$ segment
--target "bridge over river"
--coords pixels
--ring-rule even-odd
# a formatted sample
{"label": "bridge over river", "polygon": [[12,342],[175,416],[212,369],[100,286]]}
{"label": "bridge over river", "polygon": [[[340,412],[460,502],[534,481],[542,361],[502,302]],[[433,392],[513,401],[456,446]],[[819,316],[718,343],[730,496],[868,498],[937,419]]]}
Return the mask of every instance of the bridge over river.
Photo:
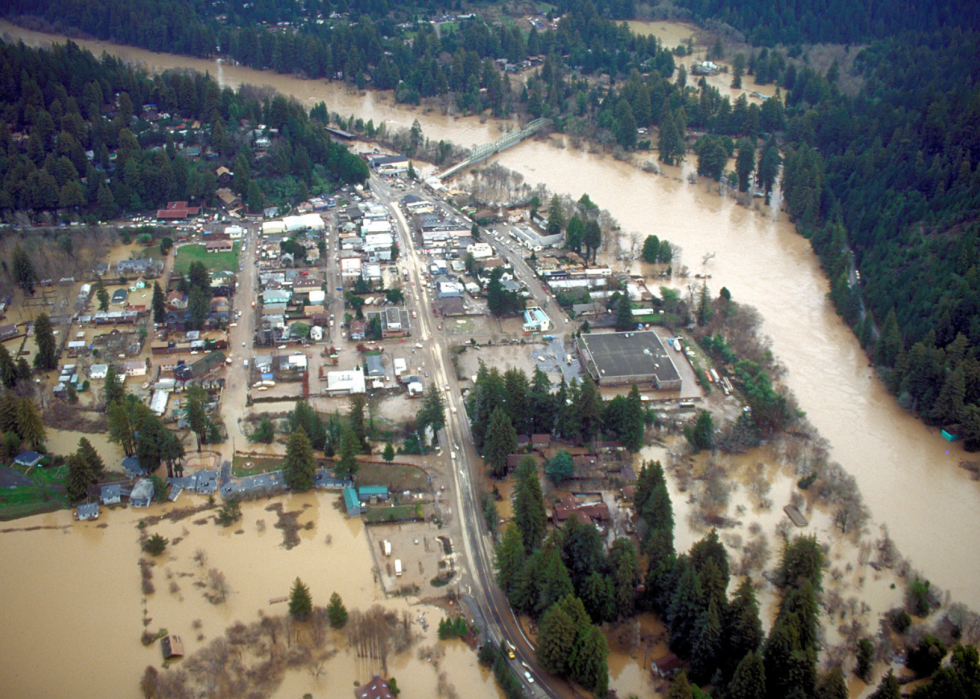
{"label": "bridge over river", "polygon": [[550,121],[545,118],[538,118],[526,124],[523,128],[505,133],[494,142],[477,146],[472,149],[466,160],[451,167],[436,176],[440,179],[446,179],[459,172],[475,165],[533,135]]}

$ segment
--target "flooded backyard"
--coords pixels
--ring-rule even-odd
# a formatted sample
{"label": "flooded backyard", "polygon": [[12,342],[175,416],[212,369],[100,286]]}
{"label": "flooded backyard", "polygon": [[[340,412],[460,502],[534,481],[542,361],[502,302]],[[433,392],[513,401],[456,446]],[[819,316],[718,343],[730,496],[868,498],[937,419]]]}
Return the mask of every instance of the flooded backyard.
{"label": "flooded backyard", "polygon": [[[0,672],[7,696],[136,697],[139,693],[139,680],[148,664],[164,672],[159,643],[143,647],[140,634],[164,629],[181,637],[189,657],[240,621],[246,624],[287,613],[284,599],[297,576],[309,587],[315,605],[325,606],[335,590],[350,611],[378,605],[412,619],[412,632],[420,635],[409,650],[390,659],[388,672],[415,696],[435,696],[440,675],[470,696],[497,698],[493,677],[477,666],[475,654],[463,646],[447,646],[437,640],[434,629],[444,612],[407,598],[386,599],[377,582],[363,524],[340,513],[334,506],[337,494],[307,494],[243,504],[241,520],[227,529],[214,524],[211,511],[198,512],[178,521],[163,520],[146,528],[171,540],[165,552],[154,559],[150,582],[155,590],[145,596],[141,588],[139,519],[158,516],[174,506],[154,506],[146,510],[105,509],[97,522],[75,523],[65,511],[18,520],[0,527],[0,554],[7,563],[0,590],[6,601],[0,612],[6,650],[0,657]],[[288,671],[271,697],[298,697],[307,691],[322,696],[347,696],[356,682],[364,682],[382,670],[377,661],[355,657],[341,632],[331,632],[325,647],[334,652],[315,677],[306,665]],[[283,533],[275,527],[279,515],[268,507],[278,504],[296,515],[300,544],[290,551],[282,547]],[[218,571],[227,583],[226,601],[216,604],[209,601],[211,570]],[[437,664],[418,658],[418,649],[429,646],[444,648],[445,655]],[[183,498],[182,505],[207,505],[203,497]],[[430,621],[427,633],[416,622],[422,612]]]}

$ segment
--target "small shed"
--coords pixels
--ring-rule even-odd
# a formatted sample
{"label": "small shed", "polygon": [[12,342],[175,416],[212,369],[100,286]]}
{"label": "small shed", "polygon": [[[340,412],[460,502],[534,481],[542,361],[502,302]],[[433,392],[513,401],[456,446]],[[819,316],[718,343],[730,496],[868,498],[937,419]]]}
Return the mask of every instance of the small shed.
{"label": "small shed", "polygon": [[75,519],[79,521],[85,521],[98,519],[100,511],[98,503],[87,503],[78,506],[75,513]]}
{"label": "small shed", "polygon": [[111,505],[121,503],[121,484],[110,484],[101,486],[100,491],[100,500],[103,505]]}
{"label": "small shed", "polygon": [[168,634],[161,639],[161,649],[165,660],[176,657],[183,657],[184,651],[181,638],[174,634]]}
{"label": "small shed", "polygon": [[353,487],[348,487],[343,490],[343,496],[348,516],[352,517],[361,515],[361,504],[358,498],[357,493]]}
{"label": "small shed", "polygon": [[14,462],[17,465],[30,469],[38,465],[43,458],[43,455],[35,451],[26,450],[21,452],[15,457]]}

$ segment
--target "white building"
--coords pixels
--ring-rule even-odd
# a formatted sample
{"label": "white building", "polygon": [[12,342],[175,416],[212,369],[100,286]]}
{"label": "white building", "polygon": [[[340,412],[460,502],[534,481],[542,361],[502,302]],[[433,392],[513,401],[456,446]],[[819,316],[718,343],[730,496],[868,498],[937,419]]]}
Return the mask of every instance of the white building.
{"label": "white building", "polygon": [[155,390],[150,403],[150,408],[153,413],[158,416],[164,415],[169,399],[169,392],[162,390]]}
{"label": "white building", "polygon": [[130,362],[125,362],[123,366],[125,375],[134,377],[139,376],[146,376],[146,366],[145,362],[139,361],[128,361]]}
{"label": "white building", "polygon": [[278,235],[286,232],[286,227],[283,221],[267,221],[262,224],[262,235]]}
{"label": "white building", "polygon": [[355,278],[361,275],[361,267],[362,263],[360,257],[342,257],[340,260],[341,273],[343,278]]}
{"label": "white building", "polygon": [[489,244],[485,243],[477,243],[469,245],[466,249],[468,254],[470,254],[476,259],[483,259],[493,256],[493,250]]}
{"label": "white building", "polygon": [[315,305],[322,304],[325,299],[325,294],[326,292],[322,289],[313,289],[308,292],[309,301],[311,305]]}
{"label": "white building", "polygon": [[229,236],[229,238],[238,239],[242,237],[245,231],[244,228],[236,225],[232,225],[225,228],[225,234]]}
{"label": "white building", "polygon": [[362,394],[366,392],[366,386],[363,372],[354,370],[356,371],[339,371],[327,373],[327,391],[329,395]]}
{"label": "white building", "polygon": [[385,218],[383,219],[377,219],[365,220],[362,225],[362,233],[366,236],[373,234],[388,233],[392,230],[391,222]]}
{"label": "white building", "polygon": [[103,379],[106,377],[108,370],[108,364],[93,364],[89,369],[89,377],[94,380],[99,379]]}
{"label": "white building", "polygon": [[319,326],[313,326],[310,330],[310,337],[313,341],[317,342],[322,341],[323,337],[323,328]]}

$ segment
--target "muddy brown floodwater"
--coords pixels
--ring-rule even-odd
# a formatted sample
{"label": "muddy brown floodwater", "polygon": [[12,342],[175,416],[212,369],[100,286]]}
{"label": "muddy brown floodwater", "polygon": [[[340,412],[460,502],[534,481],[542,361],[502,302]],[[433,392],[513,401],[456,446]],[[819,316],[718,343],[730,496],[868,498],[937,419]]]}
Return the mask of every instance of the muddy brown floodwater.
{"label": "muddy brown floodwater", "polygon": [[[5,649],[0,658],[4,697],[138,697],[138,682],[145,665],[163,666],[159,644],[140,645],[145,608],[149,631],[164,628],[181,636],[188,656],[221,634],[234,622],[256,622],[260,611],[267,615],[286,614],[286,604],[269,602],[287,595],[294,579],[299,576],[310,588],[314,603],[325,606],[332,592],[338,591],[348,609],[366,609],[377,602],[399,613],[406,609],[414,621],[423,612],[431,625],[412,649],[391,659],[388,672],[415,696],[436,696],[439,672],[465,696],[498,699],[493,675],[477,665],[475,654],[460,644],[439,643],[434,630],[445,612],[404,598],[387,599],[374,579],[368,541],[360,519],[349,520],[333,506],[338,495],[309,493],[244,504],[240,523],[225,529],[210,522],[194,523],[209,515],[203,512],[177,522],[163,521],[149,528],[172,541],[165,552],[155,560],[152,582],[156,590],[144,597],[141,588],[138,520],[172,510],[173,504],[144,510],[104,510],[98,522],[74,523],[66,510],[0,524],[0,557],[5,563],[0,582],[0,621]],[[316,679],[304,668],[288,672],[274,697],[294,699],[307,692],[326,697],[348,697],[356,681],[363,682],[381,671],[375,662],[356,658],[338,633],[327,642],[339,652],[325,664],[325,673]],[[265,509],[274,502],[299,513],[298,524],[314,523],[312,530],[300,529],[301,544],[291,550],[283,549],[276,513]],[[223,573],[231,590],[225,604],[211,605],[197,584],[212,567]],[[438,667],[416,659],[419,646],[440,645],[446,652]],[[206,504],[203,497],[181,498],[181,506]],[[194,560],[199,548],[208,556],[203,567]]]}
{"label": "muddy brown floodwater", "polygon": [[[972,543],[972,535],[980,526],[980,489],[957,464],[965,457],[960,447],[943,442],[939,434],[902,411],[872,371],[852,332],[838,319],[826,297],[828,285],[809,246],[781,213],[775,216],[750,210],[717,195],[708,185],[685,183],[693,164],[664,169],[662,175],[647,174],[628,163],[531,140],[505,152],[498,161],[523,175],[529,184],[544,183],[550,190],[579,198],[584,192],[619,220],[626,235],[634,231],[667,239],[683,248],[683,261],[692,271],[710,274],[709,288],[713,294],[727,286],[735,300],[758,308],[764,319],[763,331],[771,337],[775,356],[788,368],[785,380],[816,427],[831,444],[833,457],[855,476],[876,523],[886,522],[899,549],[932,581],[975,609],[980,607],[980,551]],[[407,128],[417,117],[427,138],[449,140],[464,146],[494,140],[504,126],[474,118],[456,119],[432,111],[408,110],[393,105],[389,95],[348,93],[342,86],[224,65],[217,62],[160,54],[98,42],[77,42],[97,53],[104,51],[156,71],[172,68],[191,68],[208,72],[224,85],[268,85],[309,105],[324,100],[330,110]],[[38,568],[38,579],[48,581],[50,569],[66,572],[58,558],[25,544]],[[0,22],[0,30],[35,46],[50,43],[53,38]],[[702,257],[710,252],[716,256],[702,267]],[[59,535],[71,541],[78,535]]]}

